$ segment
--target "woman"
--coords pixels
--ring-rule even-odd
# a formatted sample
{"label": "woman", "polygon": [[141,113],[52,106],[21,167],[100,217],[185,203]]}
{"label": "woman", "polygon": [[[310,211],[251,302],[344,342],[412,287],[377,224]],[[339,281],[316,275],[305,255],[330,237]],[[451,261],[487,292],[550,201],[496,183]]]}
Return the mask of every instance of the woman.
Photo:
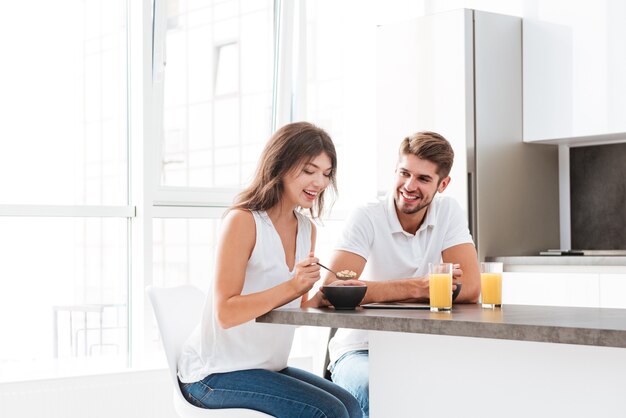
{"label": "woman", "polygon": [[277,417],[362,417],[357,401],[348,392],[329,381],[305,371],[286,366],[294,331],[292,326],[255,323],[255,318],[277,307],[315,307],[324,303],[319,291],[308,301],[308,292],[320,278],[320,268],[314,255],[316,229],[309,219],[298,212],[298,208],[307,209],[315,219],[323,211],[325,190],[329,185],[335,191],[336,152],[333,143],[325,131],[309,123],[299,122],[284,126],[271,137],[263,152],[253,182],[239,196],[224,218],[217,254],[214,294],[207,299],[201,323],[183,347],[178,373],[182,391],[190,403],[206,408],[245,408],[258,410]]}

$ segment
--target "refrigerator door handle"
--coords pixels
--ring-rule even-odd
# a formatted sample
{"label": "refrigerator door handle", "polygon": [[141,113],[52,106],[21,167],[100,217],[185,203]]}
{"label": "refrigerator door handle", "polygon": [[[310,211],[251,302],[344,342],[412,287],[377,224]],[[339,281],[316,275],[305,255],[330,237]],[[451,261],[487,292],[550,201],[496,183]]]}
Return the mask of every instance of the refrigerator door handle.
{"label": "refrigerator door handle", "polygon": [[474,177],[474,173],[468,171],[467,176],[467,187],[468,217],[468,227],[471,235],[474,241],[476,247],[478,247],[477,226],[475,199],[476,195],[475,181]]}

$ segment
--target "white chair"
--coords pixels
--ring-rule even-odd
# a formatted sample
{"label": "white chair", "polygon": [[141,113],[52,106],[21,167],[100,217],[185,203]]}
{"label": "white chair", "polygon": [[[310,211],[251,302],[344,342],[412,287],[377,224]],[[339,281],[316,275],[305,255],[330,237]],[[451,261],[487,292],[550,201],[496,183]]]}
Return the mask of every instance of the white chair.
{"label": "white chair", "polygon": [[332,381],[331,373],[329,369],[328,371],[328,366],[330,365],[330,361],[329,344],[331,340],[335,335],[338,329],[336,328],[330,328],[328,338],[326,344],[325,354],[325,358],[323,366],[322,375],[326,380]]}
{"label": "white chair", "polygon": [[186,400],[180,390],[177,375],[177,361],[183,344],[199,322],[205,298],[203,292],[191,285],[177,287],[161,288],[150,286],[146,289],[154,310],[165,352],[174,389],[174,409],[180,418],[249,418],[272,417],[259,411],[247,409],[206,409],[197,407]]}

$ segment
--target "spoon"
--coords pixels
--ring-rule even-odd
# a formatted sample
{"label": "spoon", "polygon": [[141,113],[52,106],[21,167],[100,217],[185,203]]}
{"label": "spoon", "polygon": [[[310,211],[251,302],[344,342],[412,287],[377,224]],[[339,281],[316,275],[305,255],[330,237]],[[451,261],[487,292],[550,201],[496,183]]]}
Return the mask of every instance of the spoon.
{"label": "spoon", "polygon": [[332,270],[322,264],[318,262],[316,264],[323,268],[332,273],[337,277],[337,274]]}

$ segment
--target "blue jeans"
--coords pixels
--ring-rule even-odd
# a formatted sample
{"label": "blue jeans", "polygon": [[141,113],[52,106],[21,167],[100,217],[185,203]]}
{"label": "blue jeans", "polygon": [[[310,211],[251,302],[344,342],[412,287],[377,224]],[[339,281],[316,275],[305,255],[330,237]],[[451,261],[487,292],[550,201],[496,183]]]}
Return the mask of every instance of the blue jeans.
{"label": "blue jeans", "polygon": [[296,368],[288,367],[278,372],[256,369],[212,374],[197,382],[191,383],[181,383],[181,390],[186,399],[195,406],[212,409],[227,408],[243,408],[257,410],[278,418],[362,418],[362,412],[355,398],[346,391],[332,382],[310,373]]}
{"label": "blue jeans", "polygon": [[369,357],[368,350],[356,350],[344,354],[334,363],[331,369],[331,376],[333,381],[353,395],[358,401],[363,412],[363,418],[369,418]]}

